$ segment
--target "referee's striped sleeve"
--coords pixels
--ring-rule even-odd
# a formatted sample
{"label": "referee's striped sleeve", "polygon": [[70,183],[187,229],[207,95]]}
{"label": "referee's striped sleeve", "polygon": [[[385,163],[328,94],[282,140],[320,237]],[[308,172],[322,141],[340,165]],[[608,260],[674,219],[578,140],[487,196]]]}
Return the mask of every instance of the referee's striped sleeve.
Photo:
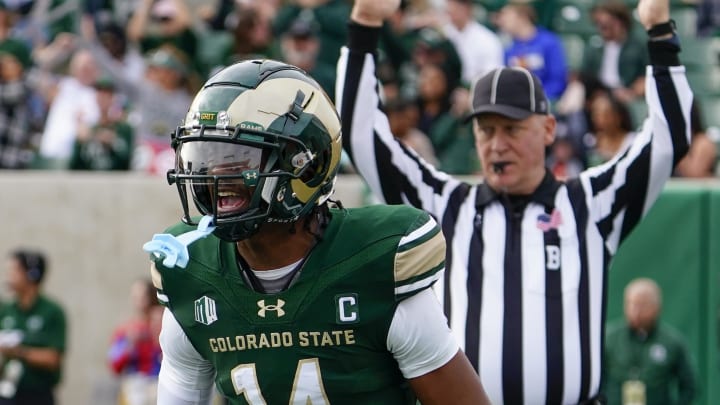
{"label": "referee's striped sleeve", "polygon": [[[343,137],[343,147],[357,170],[366,182],[374,194],[382,203],[395,204],[408,204],[428,212],[437,218],[442,218],[452,192],[460,183],[446,174],[437,170],[412,151],[395,139],[391,131],[387,117],[382,109],[378,80],[375,76],[375,60],[372,53],[343,46],[337,68],[336,95],[336,106],[341,117]],[[350,36],[357,35],[351,25]]]}
{"label": "referee's striped sleeve", "polygon": [[443,274],[445,267],[445,240],[440,229],[434,219],[425,213],[421,213],[417,220],[399,241],[395,258],[394,268],[395,290],[396,299],[401,300],[433,285]]}
{"label": "referee's striped sleeve", "polygon": [[638,223],[656,200],[670,176],[675,165],[688,151],[691,134],[689,118],[693,95],[686,78],[684,66],[648,66],[646,78],[646,102],[648,106],[648,115],[631,145],[606,164],[588,169],[580,176],[592,215],[591,219],[597,226],[611,255],[615,253],[620,243]]}

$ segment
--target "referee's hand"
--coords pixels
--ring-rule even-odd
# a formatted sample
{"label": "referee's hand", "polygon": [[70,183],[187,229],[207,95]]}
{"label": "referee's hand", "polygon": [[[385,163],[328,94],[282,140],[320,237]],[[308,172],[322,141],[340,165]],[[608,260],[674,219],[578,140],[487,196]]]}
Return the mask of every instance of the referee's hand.
{"label": "referee's hand", "polygon": [[669,0],[640,0],[637,7],[639,19],[645,28],[648,29],[655,25],[668,22],[670,18],[670,9]]}
{"label": "referee's hand", "polygon": [[384,20],[392,15],[398,8],[400,4],[400,0],[355,0],[350,19],[357,23],[368,26],[381,26]]}

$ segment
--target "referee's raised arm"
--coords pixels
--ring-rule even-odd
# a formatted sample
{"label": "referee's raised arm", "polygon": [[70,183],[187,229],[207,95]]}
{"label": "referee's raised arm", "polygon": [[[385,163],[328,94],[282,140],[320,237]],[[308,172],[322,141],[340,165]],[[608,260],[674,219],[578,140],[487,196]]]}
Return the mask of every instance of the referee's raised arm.
{"label": "referee's raised arm", "polygon": [[580,176],[584,188],[590,201],[592,221],[596,223],[607,244],[609,251],[614,254],[618,246],[646,213],[657,198],[676,165],[688,151],[691,133],[689,117],[693,96],[685,75],[685,68],[679,61],[680,42],[675,31],[674,22],[669,20],[669,10],[661,5],[662,1],[649,0],[640,2],[638,8],[639,19],[648,32],[648,49],[651,65],[647,67],[645,96],[648,109],[648,116],[631,145],[614,159],[603,165],[591,168]]}
{"label": "referee's raised arm", "polygon": [[452,330],[479,376],[493,404],[599,404],[607,272],[610,261],[619,244],[653,204],[676,163],[687,152],[690,133],[689,116],[692,95],[677,56],[681,48],[669,13],[669,0],[640,0],[638,7],[640,20],[648,31],[650,60],[646,90],[649,116],[632,145],[606,165],[585,172],[568,182],[558,181],[545,166],[546,148],[553,143],[557,125],[540,80],[527,69],[502,67],[476,80],[470,91],[471,119],[483,180],[469,185],[435,169],[394,139],[382,107],[375,67],[375,54],[382,20],[389,17],[398,3],[381,0],[355,0],[348,42],[339,59],[336,98],[342,121],[344,147],[377,198],[384,202],[409,204],[430,212],[441,226],[447,243],[445,276],[434,288],[443,305]]}

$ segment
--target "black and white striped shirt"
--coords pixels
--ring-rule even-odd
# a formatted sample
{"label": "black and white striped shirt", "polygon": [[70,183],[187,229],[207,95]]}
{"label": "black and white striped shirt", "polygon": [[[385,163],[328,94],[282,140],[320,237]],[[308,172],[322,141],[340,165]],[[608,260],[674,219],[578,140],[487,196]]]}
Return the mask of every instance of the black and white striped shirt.
{"label": "black and white striped shirt", "polygon": [[578,178],[561,183],[548,174],[528,201],[518,211],[507,196],[499,195],[484,183],[471,186],[434,169],[393,138],[379,99],[373,52],[376,43],[370,28],[351,25],[349,47],[343,49],[339,60],[336,101],[342,115],[344,146],[353,163],[378,198],[389,204],[409,204],[430,212],[440,222],[448,244],[445,277],[436,287],[454,333],[478,373],[493,404],[575,404],[597,395],[600,384],[608,264],[620,244],[657,199],[673,167],[687,151],[690,136],[689,115],[692,97],[682,66],[656,66],[647,68],[646,93],[649,114],[633,143],[610,162],[583,172]]}

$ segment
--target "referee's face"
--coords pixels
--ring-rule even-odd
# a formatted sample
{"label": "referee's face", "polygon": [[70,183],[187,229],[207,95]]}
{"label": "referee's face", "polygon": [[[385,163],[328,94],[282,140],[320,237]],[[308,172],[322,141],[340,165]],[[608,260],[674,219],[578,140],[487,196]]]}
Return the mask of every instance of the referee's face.
{"label": "referee's face", "polygon": [[490,187],[497,191],[515,195],[529,195],[538,187],[545,174],[545,149],[553,142],[556,123],[554,116],[534,114],[522,120],[516,120],[497,114],[489,113],[480,115],[473,121],[476,146],[481,161],[485,180]]}

